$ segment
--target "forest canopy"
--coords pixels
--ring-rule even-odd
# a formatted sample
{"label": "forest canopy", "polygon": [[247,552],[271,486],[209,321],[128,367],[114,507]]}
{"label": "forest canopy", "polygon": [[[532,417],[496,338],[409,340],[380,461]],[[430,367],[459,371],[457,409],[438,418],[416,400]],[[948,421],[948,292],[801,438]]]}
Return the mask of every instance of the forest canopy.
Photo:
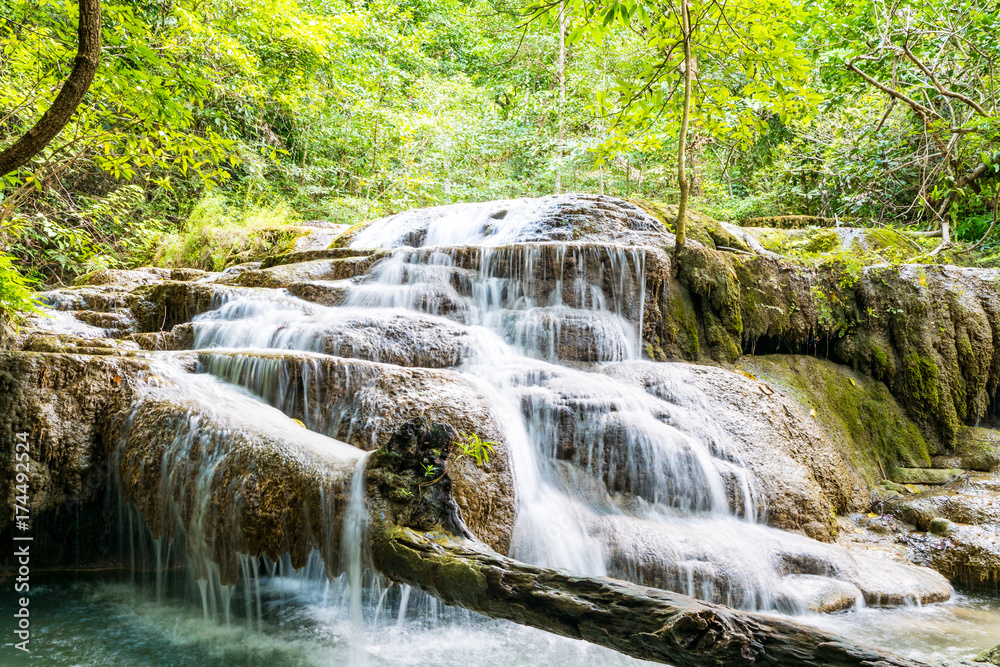
{"label": "forest canopy", "polygon": [[[23,279],[59,284],[94,269],[184,261],[193,235],[207,243],[227,244],[226,229],[253,230],[302,219],[349,223],[415,207],[579,190],[676,204],[680,194],[677,173],[685,72],[691,71],[690,117],[682,147],[692,208],[726,221],[792,214],[848,220],[859,226],[891,226],[994,252],[1000,146],[997,75],[1000,64],[1000,13],[995,2],[802,2],[798,0],[565,0],[561,3],[462,0],[128,0],[103,4],[101,61],[93,83],[68,126],[28,165],[3,176],[0,226],[0,308],[10,309],[27,291]],[[0,148],[7,147],[35,123],[54,100],[76,54],[77,4],[37,0],[11,0],[0,7]],[[207,261],[221,268],[232,255],[212,250]]]}

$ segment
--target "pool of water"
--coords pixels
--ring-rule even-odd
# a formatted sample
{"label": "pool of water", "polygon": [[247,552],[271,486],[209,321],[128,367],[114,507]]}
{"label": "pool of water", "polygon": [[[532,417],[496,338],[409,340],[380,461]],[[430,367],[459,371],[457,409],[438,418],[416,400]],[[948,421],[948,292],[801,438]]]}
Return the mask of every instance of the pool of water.
{"label": "pool of water", "polygon": [[[99,576],[51,576],[32,588],[32,634],[30,655],[15,650],[9,612],[14,604],[14,594],[8,580],[0,597],[3,626],[1,665],[92,665],[259,666],[273,667],[347,665],[355,667],[460,665],[466,667],[597,665],[604,667],[647,664],[586,643],[448,608],[430,598],[398,587],[366,595],[363,618],[352,616],[344,586],[279,576],[265,581],[259,619],[233,618],[229,624],[204,618],[199,604],[180,596],[157,597],[150,588]],[[984,648],[1000,643],[1000,599],[959,595],[947,604],[886,610],[866,609],[830,616],[799,617],[808,623],[917,658],[969,658]]]}

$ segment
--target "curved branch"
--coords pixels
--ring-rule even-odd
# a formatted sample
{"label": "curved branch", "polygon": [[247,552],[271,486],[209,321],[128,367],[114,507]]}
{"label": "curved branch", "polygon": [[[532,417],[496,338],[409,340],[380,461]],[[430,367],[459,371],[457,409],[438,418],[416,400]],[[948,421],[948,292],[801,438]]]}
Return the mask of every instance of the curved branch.
{"label": "curved branch", "polygon": [[975,110],[979,114],[988,119],[989,115],[980,105],[970,98],[960,93],[946,89],[938,80],[930,69],[912,53],[908,46],[904,43],[902,47],[903,52],[907,58],[917,66],[930,80],[941,95],[958,100]]}
{"label": "curved branch", "polygon": [[921,104],[907,95],[880,82],[857,67],[855,63],[859,59],[868,59],[858,56],[845,63],[846,69],[860,76],[871,85],[877,88],[891,97],[899,100],[905,103],[915,111],[923,116],[931,116],[941,120],[944,120],[937,112]]}
{"label": "curved branch", "polygon": [[0,176],[13,172],[25,164],[41,151],[67,124],[92,83],[99,62],[101,43],[101,13],[100,0],[79,0],[78,49],[73,68],[51,106],[31,129],[0,154]]}

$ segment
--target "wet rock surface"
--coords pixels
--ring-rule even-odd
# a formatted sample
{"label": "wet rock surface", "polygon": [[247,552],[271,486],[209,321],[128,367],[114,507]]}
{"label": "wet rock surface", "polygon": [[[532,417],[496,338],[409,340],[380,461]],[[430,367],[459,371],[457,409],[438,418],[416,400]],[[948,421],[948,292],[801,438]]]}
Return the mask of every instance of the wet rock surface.
{"label": "wet rock surface", "polygon": [[311,550],[320,549],[331,575],[339,571],[341,517],[347,504],[350,482],[362,451],[341,442],[311,432],[276,411],[208,377],[190,376],[163,366],[147,377],[130,410],[119,415],[107,434],[114,447],[111,459],[120,470],[122,498],[137,507],[153,537],[181,538],[198,578],[208,578],[212,572],[204,569],[215,563],[221,583],[234,583],[240,574],[239,554],[266,555],[275,561],[288,554],[294,567],[304,567]]}
{"label": "wet rock surface", "polygon": [[[697,580],[696,594],[757,609],[800,604],[825,613],[849,608],[851,599],[891,605],[947,599],[951,587],[934,572],[793,536],[810,547],[793,547],[776,539],[767,565],[778,573],[767,601],[743,584],[733,549],[683,549],[674,535],[638,528],[645,522],[690,519],[688,546],[705,537],[696,530],[707,515],[759,528],[752,519],[830,543],[841,529],[834,515],[871,510],[871,492],[881,480],[880,466],[919,469],[920,475],[950,477],[947,466],[988,470],[997,464],[995,431],[966,427],[985,414],[999,380],[992,331],[1000,331],[1000,306],[988,272],[901,266],[869,269],[853,279],[744,250],[723,226],[674,259],[666,223],[634,204],[602,197],[564,196],[532,202],[498,202],[472,209],[405,214],[352,231],[329,248],[310,247],[215,274],[159,269],[93,273],[80,287],[50,292],[45,300],[58,309],[50,327],[34,321],[17,340],[23,354],[43,359],[87,354],[86,367],[118,372],[124,385],[145,376],[142,396],[102,392],[94,379],[71,390],[70,403],[95,394],[78,412],[91,426],[65,436],[79,443],[118,443],[125,497],[139,507],[154,536],[185,536],[188,551],[217,564],[226,582],[236,577],[240,553],[289,554],[298,565],[317,547],[336,570],[338,533],[324,512],[343,513],[347,482],[361,449],[379,451],[401,423],[419,417],[442,425],[451,444],[414,450],[419,462],[444,472],[456,514],[471,535],[503,554],[531,501],[515,495],[514,435],[545,461],[538,476],[562,493],[586,490],[594,506],[580,513],[587,536],[607,543],[610,574],[676,588]],[[996,540],[989,479],[974,476],[914,495],[903,481],[895,517],[867,528],[958,583],[996,581]],[[782,360],[783,371],[828,383],[827,395],[858,393],[836,423],[764,368],[742,360],[739,369],[639,361],[638,356],[728,363],[751,352],[807,351],[857,366],[857,373],[826,361]],[[188,386],[191,371],[207,371],[256,395],[242,399],[220,390],[245,415],[242,421],[218,411],[213,391]],[[466,433],[499,443],[488,465],[457,456],[454,443]],[[193,480],[208,466],[211,492],[194,501]],[[321,452],[321,433],[347,443],[340,457]],[[183,373],[181,381],[147,368],[153,359]],[[260,399],[279,409],[265,418],[253,412]],[[419,246],[374,252],[360,246],[373,240],[386,247]],[[89,484],[59,481],[67,496]],[[869,416],[888,413],[892,419],[869,428]],[[462,239],[448,224],[463,219]],[[158,354],[168,350],[194,350],[188,355]],[[112,432],[100,425],[116,414]]]}
{"label": "wet rock surface", "polygon": [[118,357],[112,353],[95,355],[58,352],[41,353],[0,351],[0,378],[3,384],[3,398],[0,402],[0,418],[6,441],[12,442],[14,433],[26,433],[29,445],[27,461],[16,467],[14,457],[4,457],[0,483],[4,505],[0,529],[7,527],[14,513],[12,504],[15,472],[26,472],[31,490],[29,509],[33,515],[63,509],[64,503],[90,501],[107,484],[107,471],[103,466],[107,452],[103,435],[108,417],[128,405],[137,376],[149,368],[144,360]]}
{"label": "wet rock surface", "polygon": [[987,473],[972,473],[943,487],[928,487],[918,494],[891,498],[882,503],[883,512],[913,526],[918,533],[901,535],[900,539],[910,551],[912,559],[934,568],[958,584],[974,589],[992,588],[1000,578],[1000,476]]}
{"label": "wet rock surface", "polygon": [[563,242],[577,241],[631,245],[640,244],[661,247],[672,246],[674,238],[661,221],[634,203],[615,198],[596,195],[574,194],[527,199],[444,206],[407,212],[365,224],[362,229],[351,231],[337,239],[336,245],[357,248],[410,246],[452,245],[463,239],[485,240],[492,245],[554,241]]}
{"label": "wet rock surface", "polygon": [[786,584],[807,600],[809,610],[820,613],[834,613],[848,610],[855,606],[862,595],[861,590],[852,584],[829,578],[812,575],[790,575],[785,578]]}
{"label": "wet rock surface", "polygon": [[503,430],[486,397],[463,376],[453,371],[411,368],[301,352],[265,352],[208,351],[197,353],[202,369],[226,381],[244,387],[281,411],[302,421],[308,428],[335,437],[367,451],[379,448],[402,423],[418,417],[451,426],[459,434],[475,435],[493,444],[489,460],[480,468],[468,457],[458,458],[454,451],[448,467],[452,493],[471,532],[499,553],[507,553],[513,529],[516,506],[512,464]]}
{"label": "wet rock surface", "polygon": [[833,515],[868,506],[866,486],[844,456],[800,405],[777,392],[767,384],[733,371],[685,364],[674,364],[669,375],[661,373],[659,365],[643,363],[607,366],[605,372],[614,377],[624,379],[655,396],[685,396],[695,410],[714,415],[721,429],[706,437],[725,438],[735,445],[735,453],[762,484],[762,513],[770,525],[803,532],[813,538],[830,541],[835,534]]}

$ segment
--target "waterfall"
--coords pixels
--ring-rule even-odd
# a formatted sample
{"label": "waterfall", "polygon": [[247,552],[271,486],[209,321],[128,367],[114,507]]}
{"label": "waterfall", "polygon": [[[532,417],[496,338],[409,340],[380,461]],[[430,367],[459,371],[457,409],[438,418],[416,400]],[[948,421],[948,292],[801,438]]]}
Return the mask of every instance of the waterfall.
{"label": "waterfall", "polygon": [[[233,655],[290,655],[289,664],[457,664],[475,652],[477,664],[636,664],[620,654],[447,607],[428,594],[384,580],[373,568],[367,551],[366,452],[379,448],[402,422],[418,414],[497,441],[503,465],[480,474],[479,481],[505,476],[516,497],[516,516],[507,516],[499,546],[465,515],[471,531],[492,547],[523,561],[587,575],[615,577],[734,607],[784,613],[863,636],[885,632],[895,612],[877,608],[882,582],[918,600],[914,568],[853,555],[844,548],[768,526],[785,509],[773,479],[760,459],[777,448],[760,447],[733,419],[765,404],[740,404],[761,383],[724,369],[644,360],[642,340],[649,270],[662,266],[662,254],[642,235],[659,233],[636,212],[627,232],[596,243],[584,219],[555,197],[428,209],[373,222],[354,237],[352,252],[376,259],[362,276],[312,281],[312,270],[289,269],[295,283],[273,274],[287,289],[236,287],[201,278],[178,306],[192,350],[146,354],[150,370],[139,382],[134,406],[111,429],[122,558],[164,618],[178,627],[176,598],[185,597],[201,631]],[[48,300],[59,308],[48,328],[88,336],[106,335],[67,312],[100,294],[65,292]],[[819,619],[813,605],[819,589],[842,610],[853,606],[859,613]],[[917,627],[945,611],[912,605],[897,613]],[[452,472],[453,496],[464,514],[460,473]],[[241,664],[224,654],[208,664]],[[475,485],[464,492],[492,503]],[[773,431],[791,423],[776,413]],[[814,483],[804,468],[798,478]]]}
{"label": "waterfall", "polygon": [[[371,427],[354,400],[321,398],[325,385],[363,386],[363,368],[334,378],[317,365],[317,357],[302,356],[292,372],[286,362],[268,358],[266,350],[293,350],[414,366],[455,367],[481,392],[502,424],[514,469],[518,507],[510,555],[529,562],[594,575],[613,575],[748,609],[803,610],[807,603],[788,575],[799,571],[787,562],[811,562],[808,574],[843,577],[854,566],[831,547],[760,525],[767,512],[763,494],[728,434],[714,422],[698,390],[676,375],[673,365],[641,361],[641,337],[645,292],[645,248],[610,244],[519,242],[539,226],[537,204],[524,209],[507,201],[503,217],[493,208],[450,207],[442,217],[424,212],[370,225],[354,242],[354,247],[380,242],[392,250],[365,275],[345,282],[341,304],[331,308],[284,295],[268,299],[235,295],[216,310],[197,316],[192,323],[203,369],[241,386],[317,431],[343,438]],[[626,370],[644,368],[656,382],[633,383]],[[444,240],[449,246],[427,246],[426,242]]]}

